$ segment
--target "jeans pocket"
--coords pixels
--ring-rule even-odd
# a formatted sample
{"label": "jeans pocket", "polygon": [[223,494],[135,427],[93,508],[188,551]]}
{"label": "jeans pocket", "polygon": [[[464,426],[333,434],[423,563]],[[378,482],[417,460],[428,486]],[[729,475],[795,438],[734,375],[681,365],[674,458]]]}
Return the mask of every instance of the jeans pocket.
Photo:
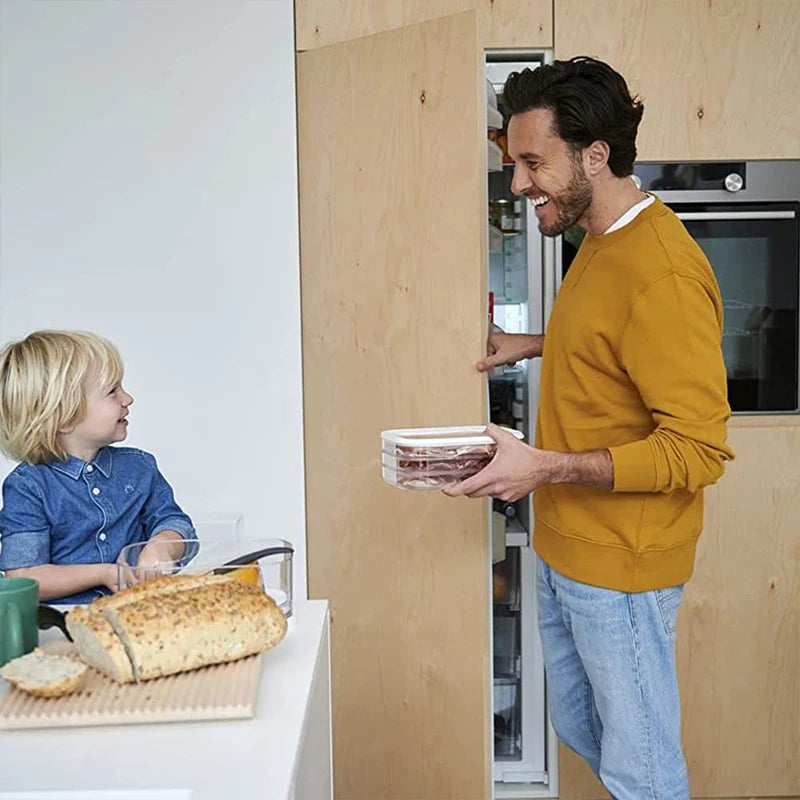
{"label": "jeans pocket", "polygon": [[655,590],[655,595],[662,619],[665,631],[669,637],[675,637],[677,615],[683,595],[684,585],[681,585]]}

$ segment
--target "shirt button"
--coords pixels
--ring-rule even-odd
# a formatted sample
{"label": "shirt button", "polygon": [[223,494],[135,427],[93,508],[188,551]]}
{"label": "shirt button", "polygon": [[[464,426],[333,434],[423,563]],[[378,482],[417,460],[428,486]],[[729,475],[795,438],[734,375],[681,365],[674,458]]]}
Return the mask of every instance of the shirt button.
{"label": "shirt button", "polygon": [[102,541],[106,541],[107,537],[106,533],[100,533],[99,535],[99,539]]}
{"label": "shirt button", "polygon": [[92,494],[95,495],[95,496],[100,494],[100,489],[96,487],[92,489]]}
{"label": "shirt button", "polygon": [[86,470],[87,473],[92,473],[94,468],[93,467],[91,464],[89,465],[87,465]]}

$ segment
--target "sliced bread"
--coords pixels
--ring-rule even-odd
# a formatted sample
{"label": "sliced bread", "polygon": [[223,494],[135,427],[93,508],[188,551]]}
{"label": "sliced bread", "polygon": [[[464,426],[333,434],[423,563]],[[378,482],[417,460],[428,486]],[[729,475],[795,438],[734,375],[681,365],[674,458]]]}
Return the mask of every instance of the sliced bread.
{"label": "sliced bread", "polygon": [[38,648],[7,663],[0,671],[0,676],[18,688],[32,695],[46,698],[63,696],[75,692],[82,683],[87,667],[78,661],[68,657],[49,654]]}
{"label": "sliced bread", "polygon": [[279,643],[286,633],[287,625],[285,617],[273,600],[258,587],[232,580],[207,581],[202,585],[167,594],[144,595],[135,601],[116,607],[105,605],[102,611],[122,641],[132,661],[135,679],[141,681],[213,664],[232,661],[260,652]]}
{"label": "sliced bread", "polygon": [[135,681],[130,660],[121,640],[107,619],[94,606],[76,607],[66,615],[66,624],[82,660],[86,663],[120,683],[129,683]]}

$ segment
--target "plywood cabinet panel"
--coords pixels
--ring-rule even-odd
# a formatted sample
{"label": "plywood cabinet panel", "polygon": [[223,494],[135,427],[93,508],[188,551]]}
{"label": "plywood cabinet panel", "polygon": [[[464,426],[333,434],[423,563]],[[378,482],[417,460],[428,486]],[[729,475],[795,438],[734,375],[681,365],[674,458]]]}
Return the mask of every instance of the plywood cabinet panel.
{"label": "plywood cabinet panel", "polygon": [[[742,427],[746,420],[738,419],[728,434],[736,455],[719,484],[706,491],[706,521],[698,549],[695,573],[688,585],[678,620],[678,664],[683,713],[683,739],[693,797],[762,797],[800,794],[800,553],[800,426],[785,425]],[[608,797],[582,762],[562,748],[560,796],[574,800],[591,800]]]}
{"label": "plywood cabinet panel", "polygon": [[403,492],[381,481],[380,431],[392,427],[481,423],[487,415],[485,379],[472,366],[486,338],[485,193],[485,119],[481,120],[483,89],[477,13],[470,12],[298,55],[298,117],[308,574],[309,594],[331,602],[335,796],[340,800],[408,798],[471,800],[489,796],[489,560],[487,504],[447,498],[437,492]]}
{"label": "plywood cabinet panel", "polygon": [[478,0],[477,7],[482,14],[483,32],[483,46],[489,48],[549,48],[553,46],[553,0]]}
{"label": "plywood cabinet panel", "polygon": [[630,87],[642,97],[646,106],[638,143],[640,160],[800,158],[800,45],[800,8],[795,0],[577,0],[555,0],[555,52],[557,59],[587,54],[605,59],[626,76]]}
{"label": "plywood cabinet panel", "polygon": [[729,437],[737,456],[720,483],[708,491],[705,529],[699,544],[696,573],[689,585],[679,621],[679,670],[682,692],[685,748],[694,794],[702,796],[800,795],[800,533],[800,427],[732,428]]}
{"label": "plywood cabinet panel", "polygon": [[295,8],[297,49],[302,51],[375,34],[381,32],[468,10],[477,10],[480,15],[483,32],[481,47],[551,47],[553,28],[553,0],[296,0]]}

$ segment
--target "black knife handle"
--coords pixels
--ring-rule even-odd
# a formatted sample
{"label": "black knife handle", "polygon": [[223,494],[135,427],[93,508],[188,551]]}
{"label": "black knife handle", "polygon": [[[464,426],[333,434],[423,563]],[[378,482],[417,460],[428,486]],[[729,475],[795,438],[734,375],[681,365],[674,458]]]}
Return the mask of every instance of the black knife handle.
{"label": "black knife handle", "polygon": [[38,628],[44,630],[54,627],[60,629],[68,640],[72,642],[72,638],[66,626],[66,614],[54,607],[43,604],[39,604],[38,609]]}
{"label": "black knife handle", "polygon": [[264,549],[257,550],[234,559],[213,570],[213,574],[220,574],[228,572],[233,568],[245,565],[271,555],[286,553],[292,554],[294,551],[293,547],[272,547]]}

